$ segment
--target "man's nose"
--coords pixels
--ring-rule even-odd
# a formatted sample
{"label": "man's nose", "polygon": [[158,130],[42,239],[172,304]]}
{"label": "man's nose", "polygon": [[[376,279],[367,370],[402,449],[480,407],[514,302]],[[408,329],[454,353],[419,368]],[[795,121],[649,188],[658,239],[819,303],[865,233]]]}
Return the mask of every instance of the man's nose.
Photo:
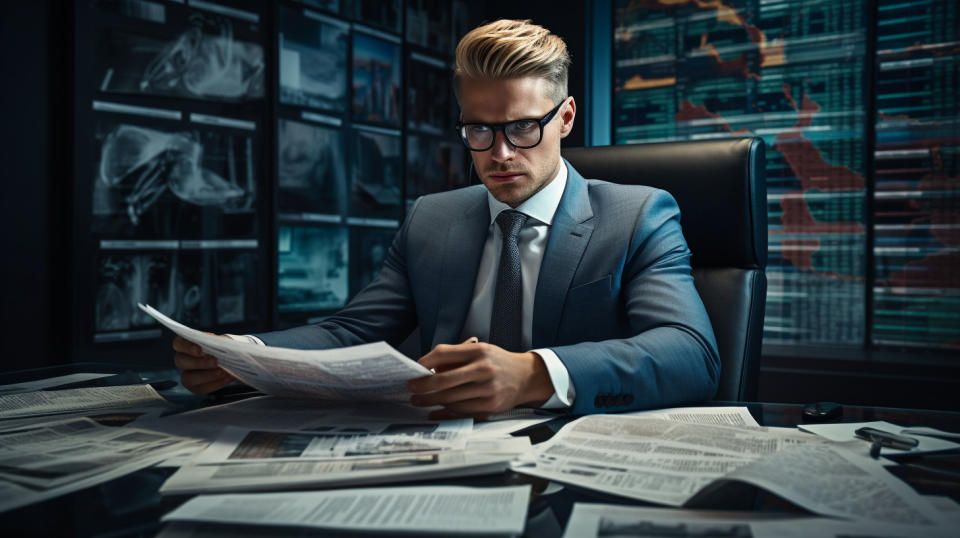
{"label": "man's nose", "polygon": [[495,161],[499,162],[508,160],[514,157],[516,149],[507,139],[505,133],[502,131],[498,131],[494,133],[495,138],[494,143],[491,149],[491,158]]}

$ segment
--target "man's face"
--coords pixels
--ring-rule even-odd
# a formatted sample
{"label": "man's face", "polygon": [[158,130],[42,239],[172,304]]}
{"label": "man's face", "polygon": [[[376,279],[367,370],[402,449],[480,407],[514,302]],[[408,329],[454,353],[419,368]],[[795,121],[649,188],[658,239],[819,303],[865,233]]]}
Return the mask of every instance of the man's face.
{"label": "man's face", "polygon": [[[575,115],[575,104],[572,97],[568,97],[557,113],[543,129],[543,137],[539,145],[528,149],[517,149],[506,140],[502,131],[496,132],[493,148],[483,151],[471,151],[475,168],[484,185],[497,200],[515,208],[540,190],[556,176],[562,163],[560,156],[560,139],[567,136],[572,129]],[[556,106],[547,93],[548,83],[543,79],[533,76],[501,80],[490,80],[466,78],[460,79],[460,96],[461,118],[462,122],[498,124],[521,119],[541,118]]]}

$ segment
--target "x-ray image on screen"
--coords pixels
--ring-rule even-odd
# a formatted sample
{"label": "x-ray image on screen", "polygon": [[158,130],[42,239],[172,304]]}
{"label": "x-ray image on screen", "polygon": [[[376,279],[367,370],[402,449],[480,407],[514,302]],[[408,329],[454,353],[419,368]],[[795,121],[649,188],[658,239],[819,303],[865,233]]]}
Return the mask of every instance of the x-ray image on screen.
{"label": "x-ray image on screen", "polygon": [[407,138],[406,196],[409,201],[422,195],[464,187],[469,184],[468,170],[464,146],[459,141],[409,134]]}
{"label": "x-ray image on screen", "polygon": [[217,262],[215,266],[215,290],[216,324],[225,325],[248,322],[256,318],[254,298],[250,296],[257,284],[255,257],[255,252],[242,252],[225,251],[217,253]]}
{"label": "x-ray image on screen", "polygon": [[410,43],[435,50],[446,54],[451,48],[451,2],[447,0],[408,0],[406,8],[406,40]]}
{"label": "x-ray image on screen", "polygon": [[401,49],[399,44],[368,36],[357,31],[353,37],[353,117],[356,121],[400,126],[401,78]]}
{"label": "x-ray image on screen", "polygon": [[193,11],[177,17],[169,16],[161,33],[136,33],[128,28],[111,28],[97,33],[97,47],[96,51],[100,91],[111,92],[186,97],[218,101],[259,99],[264,96],[264,76],[265,70],[264,51],[257,34],[248,30],[241,33],[245,26],[239,20],[214,14],[206,11]]}
{"label": "x-ray image on screen", "polygon": [[402,0],[350,0],[350,14],[354,19],[370,25],[376,26],[395,33],[400,33],[401,30]]}
{"label": "x-ray image on screen", "polygon": [[188,130],[174,126],[141,125],[103,120],[97,123],[94,134],[95,150],[98,156],[93,173],[93,231],[123,236],[164,237],[201,234],[209,219],[202,221],[201,216],[208,210],[220,214],[219,228],[208,232],[249,234],[253,231],[256,195],[253,135],[240,131],[215,130],[193,126]]}
{"label": "x-ray image on screen", "polygon": [[278,308],[280,312],[317,311],[335,309],[344,306],[348,295],[348,273],[349,251],[348,233],[346,228],[337,226],[307,227],[293,227],[281,226],[278,231]]}
{"label": "x-ray image on screen", "polygon": [[279,101],[285,104],[307,106],[328,111],[345,112],[347,107],[347,55],[349,26],[343,22],[315,14],[307,16],[305,11],[281,7],[278,20],[279,34]]}
{"label": "x-ray image on screen", "polygon": [[136,330],[154,326],[156,322],[137,308],[138,303],[149,304],[163,312],[175,312],[178,303],[176,293],[176,269],[174,257],[168,253],[157,254],[109,255],[100,257],[98,261],[98,277],[95,304],[95,332],[110,332]]}
{"label": "x-ray image on screen", "polygon": [[347,199],[344,134],[339,129],[287,120],[278,120],[278,207],[280,212],[320,213],[341,215],[346,213]]}
{"label": "x-ray image on screen", "polygon": [[407,127],[434,134],[453,134],[456,115],[456,105],[452,89],[452,70],[441,61],[414,53],[408,62],[407,107]]}
{"label": "x-ray image on screen", "polygon": [[352,214],[359,216],[394,218],[399,218],[401,195],[401,136],[357,129],[353,131],[353,163],[351,167],[351,194]]}
{"label": "x-ray image on screen", "polygon": [[396,233],[396,229],[382,228],[355,227],[350,229],[351,243],[351,296],[355,294],[364,288],[377,276],[386,257],[387,252]]}

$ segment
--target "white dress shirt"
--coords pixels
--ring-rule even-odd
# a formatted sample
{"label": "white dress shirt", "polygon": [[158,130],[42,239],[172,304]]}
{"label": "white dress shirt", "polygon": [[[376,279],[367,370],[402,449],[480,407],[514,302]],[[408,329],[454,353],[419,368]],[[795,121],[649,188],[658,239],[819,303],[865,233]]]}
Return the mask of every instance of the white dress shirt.
{"label": "white dress shirt", "polygon": [[[522,347],[528,350],[532,342],[534,296],[552,222],[564,191],[567,179],[567,169],[565,165],[561,165],[558,173],[552,181],[515,209],[529,217],[523,226],[518,237],[521,265],[522,299]],[[461,337],[461,341],[475,336],[481,341],[488,341],[496,281],[503,241],[501,232],[495,221],[501,211],[511,209],[508,205],[498,201],[488,191],[488,204],[490,212],[490,224],[478,272],[471,304]],[[555,392],[542,408],[563,408],[572,406],[575,392],[567,369],[552,350],[544,348],[533,350],[544,361]],[[265,345],[260,339],[252,335],[228,335],[232,339]]]}
{"label": "white dress shirt", "polygon": [[[540,270],[552,222],[564,191],[567,179],[567,167],[562,164],[556,177],[538,192],[515,209],[529,217],[522,227],[518,239],[521,266],[522,300],[521,314],[522,320],[521,342],[524,349],[529,349],[532,341],[534,299]],[[496,282],[503,240],[501,232],[495,221],[500,212],[511,209],[508,205],[498,201],[488,191],[488,204],[490,212],[490,224],[478,272],[471,304],[461,337],[461,341],[474,336],[486,342],[489,336]],[[575,393],[568,371],[553,351],[549,349],[532,350],[543,359],[555,391],[553,396],[544,404],[543,408],[562,408],[572,406]]]}

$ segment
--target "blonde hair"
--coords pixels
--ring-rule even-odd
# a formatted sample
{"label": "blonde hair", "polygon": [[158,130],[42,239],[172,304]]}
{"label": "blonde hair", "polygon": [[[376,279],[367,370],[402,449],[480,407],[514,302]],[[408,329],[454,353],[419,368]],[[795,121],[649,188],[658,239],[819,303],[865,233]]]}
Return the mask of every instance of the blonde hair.
{"label": "blonde hair", "polygon": [[454,90],[459,100],[461,82],[462,77],[494,80],[532,76],[540,77],[549,83],[549,95],[555,104],[567,97],[568,73],[570,58],[566,45],[562,39],[545,28],[525,20],[501,19],[473,29],[461,39],[456,48],[456,67],[454,75]]}

